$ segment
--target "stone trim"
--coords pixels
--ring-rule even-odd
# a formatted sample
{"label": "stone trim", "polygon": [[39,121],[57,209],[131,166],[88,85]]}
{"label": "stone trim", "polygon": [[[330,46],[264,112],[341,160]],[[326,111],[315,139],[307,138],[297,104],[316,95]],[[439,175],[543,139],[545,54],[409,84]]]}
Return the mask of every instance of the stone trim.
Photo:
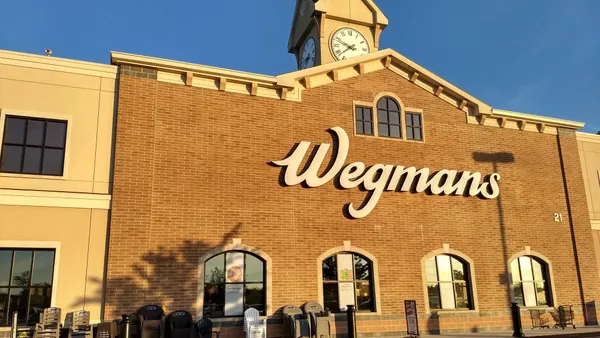
{"label": "stone trim", "polygon": [[430,252],[421,258],[421,263],[422,281],[424,293],[424,299],[428,300],[427,280],[425,266],[426,261],[432,257],[445,254],[446,255],[455,256],[466,262],[468,264],[469,272],[469,284],[471,291],[473,303],[473,310],[438,310],[432,311],[430,310],[428,301],[425,301],[425,314],[430,314],[434,313],[444,317],[448,314],[456,315],[457,313],[466,314],[475,314],[479,311],[477,291],[476,283],[475,268],[473,260],[465,254],[459,251],[450,248],[449,244],[442,244],[442,248]]}
{"label": "stone trim", "polygon": [[[204,265],[207,260],[221,253],[231,251],[242,251],[251,253],[261,258],[265,261],[265,267],[266,271],[264,284],[267,289],[266,296],[266,306],[265,313],[267,317],[273,315],[272,292],[272,258],[267,254],[261,250],[241,243],[241,240],[236,239],[230,244],[220,246],[206,253],[199,258],[198,265],[198,273],[197,278],[198,282],[196,306],[196,320],[203,319],[204,287]],[[236,319],[226,318],[221,322],[227,322],[236,321]],[[214,323],[220,319],[212,319]]]}
{"label": "stone trim", "polygon": [[157,80],[157,71],[156,69],[138,66],[132,65],[128,65],[120,65],[119,70],[119,74],[122,75],[131,76],[141,78],[147,78]]}

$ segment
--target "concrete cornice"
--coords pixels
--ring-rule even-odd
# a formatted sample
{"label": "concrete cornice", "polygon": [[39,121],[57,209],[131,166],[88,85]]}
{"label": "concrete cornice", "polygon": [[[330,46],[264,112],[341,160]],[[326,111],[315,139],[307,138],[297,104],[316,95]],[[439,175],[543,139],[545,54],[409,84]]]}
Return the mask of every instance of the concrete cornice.
{"label": "concrete cornice", "polygon": [[9,51],[5,50],[0,50],[0,64],[47,70],[102,77],[116,79],[118,68],[112,65],[81,61],[56,57],[52,56],[45,56],[27,53]]}
{"label": "concrete cornice", "polygon": [[542,123],[547,126],[551,126],[574,129],[578,129],[584,127],[585,123],[567,120],[524,113],[510,111],[497,109],[492,109],[492,116],[495,117],[505,118],[509,120],[519,121],[523,120],[529,122]]}
{"label": "concrete cornice", "polygon": [[582,132],[578,132],[577,131],[576,136],[579,141],[595,143],[600,143],[600,135],[596,134],[586,133]]}

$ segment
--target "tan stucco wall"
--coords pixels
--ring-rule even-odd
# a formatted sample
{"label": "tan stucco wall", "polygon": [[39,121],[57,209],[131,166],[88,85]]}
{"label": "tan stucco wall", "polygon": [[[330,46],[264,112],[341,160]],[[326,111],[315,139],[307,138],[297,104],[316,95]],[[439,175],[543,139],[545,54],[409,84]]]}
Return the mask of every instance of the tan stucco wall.
{"label": "tan stucco wall", "polygon": [[63,314],[80,309],[90,310],[93,322],[98,322],[101,317],[101,307],[108,219],[111,200],[110,194],[112,145],[116,104],[115,86],[118,68],[114,66],[0,50],[0,140],[2,140],[6,115],[15,115],[68,120],[64,168],[64,175],[60,177],[0,173],[0,248],[56,248],[55,271],[52,295],[52,305],[62,308]]}
{"label": "tan stucco wall", "polygon": [[584,179],[590,215],[590,219],[592,220],[592,226],[596,226],[597,230],[600,230],[600,135],[587,134],[583,133],[578,133],[578,144]]}
{"label": "tan stucco wall", "polygon": [[69,122],[65,160],[65,175],[61,178],[0,173],[0,188],[9,189],[20,189],[107,194],[109,188],[110,162],[115,96],[116,67],[28,54],[0,51],[0,140],[4,130],[5,115],[13,114],[65,119]]}
{"label": "tan stucco wall", "polygon": [[52,305],[61,308],[64,313],[82,309],[90,311],[92,320],[98,322],[100,317],[107,228],[108,210],[11,206],[0,206],[0,248],[14,247],[21,248],[56,248]]}

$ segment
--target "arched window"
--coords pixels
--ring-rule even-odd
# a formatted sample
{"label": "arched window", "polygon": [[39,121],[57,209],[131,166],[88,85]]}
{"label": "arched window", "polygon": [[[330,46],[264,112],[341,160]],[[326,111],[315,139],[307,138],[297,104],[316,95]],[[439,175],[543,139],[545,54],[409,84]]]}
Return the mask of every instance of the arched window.
{"label": "arched window", "polygon": [[204,305],[203,312],[204,316],[215,318],[237,316],[242,316],[244,311],[249,308],[255,308],[264,316],[266,307],[265,272],[265,262],[260,258],[248,252],[236,251],[231,251],[216,255],[205,262],[204,275]]}
{"label": "arched window", "polygon": [[388,96],[385,96],[379,100],[377,104],[378,118],[378,134],[383,137],[402,138],[402,132],[400,106],[394,99]]}
{"label": "arched window", "polygon": [[322,262],[324,307],[328,309],[332,312],[338,312],[345,311],[347,305],[355,305],[356,311],[375,312],[375,304],[373,288],[373,274],[372,263],[366,258],[358,254],[347,252],[341,252],[327,258]]}
{"label": "arched window", "polygon": [[429,309],[473,309],[473,305],[471,299],[471,291],[469,271],[469,265],[458,257],[447,255],[439,255],[430,258],[426,261],[425,265],[429,304]]}
{"label": "arched window", "polygon": [[530,307],[541,306],[552,306],[548,277],[548,268],[545,262],[537,258],[530,256],[521,256],[511,262],[512,288],[514,298],[516,302],[522,306]]}

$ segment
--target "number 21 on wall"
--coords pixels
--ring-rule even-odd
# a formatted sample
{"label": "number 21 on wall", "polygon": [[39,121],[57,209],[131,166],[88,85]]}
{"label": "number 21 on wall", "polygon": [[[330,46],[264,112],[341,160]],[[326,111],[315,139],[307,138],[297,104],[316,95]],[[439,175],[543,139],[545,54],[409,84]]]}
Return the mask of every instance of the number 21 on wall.
{"label": "number 21 on wall", "polygon": [[563,222],[563,217],[562,213],[555,213],[554,216],[554,221],[557,222]]}

